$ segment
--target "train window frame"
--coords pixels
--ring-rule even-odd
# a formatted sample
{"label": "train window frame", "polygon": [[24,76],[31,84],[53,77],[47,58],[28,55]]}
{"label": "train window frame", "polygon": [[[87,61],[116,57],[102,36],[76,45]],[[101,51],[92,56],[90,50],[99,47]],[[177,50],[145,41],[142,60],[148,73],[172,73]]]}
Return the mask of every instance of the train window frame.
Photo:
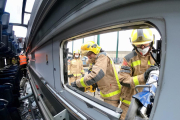
{"label": "train window frame", "polygon": [[[70,41],[86,37],[99,34],[111,32],[116,31],[126,30],[131,29],[137,29],[140,25],[140,28],[145,28],[148,26],[156,29],[159,33],[161,37],[161,41],[164,41],[163,43],[163,46],[161,44],[161,51],[162,51],[162,47],[165,47],[164,44],[165,40],[163,38],[165,39],[165,34],[162,37],[162,32],[161,34],[162,29],[164,34],[165,32],[164,33],[165,28],[165,25],[161,23],[164,23],[164,21],[162,21],[159,23],[160,20],[155,21],[154,19],[147,19],[143,20],[137,20],[129,22],[126,22],[112,26],[112,25],[107,27],[103,27],[98,29],[83,33],[76,36],[71,37],[68,39],[62,41],[60,45],[60,56],[61,74],[61,82],[63,83],[64,89],[71,93],[82,100],[87,102],[95,107],[95,103],[97,103],[99,107],[100,110],[103,110],[104,108],[108,108],[104,110],[107,114],[109,109],[110,110],[116,111],[118,109],[114,109],[117,108],[107,104],[108,103],[103,104],[104,102],[99,100],[99,101],[95,98],[97,100],[94,100],[94,98],[88,95],[88,96],[84,93],[80,91],[74,89],[70,86],[66,85],[66,84],[64,81],[64,64],[63,60],[61,60],[64,55],[64,44],[68,41]],[[160,71],[159,78],[162,79],[163,72],[161,68],[160,67]],[[162,84],[162,82],[160,83],[159,81],[158,86],[156,93],[160,90],[161,86],[159,87],[160,84]],[[155,102],[157,106],[157,103],[158,97],[155,97]],[[162,60],[164,56],[162,58],[162,53],[161,55],[161,63],[164,64],[164,59],[162,63]],[[155,26],[158,24],[154,24],[154,22],[160,24],[160,26]],[[117,114],[114,116],[118,116]],[[153,110],[155,107],[154,105]],[[159,96],[159,95],[160,94],[156,95]],[[161,27],[161,30],[160,29]],[[163,48],[164,49],[166,48]]]}

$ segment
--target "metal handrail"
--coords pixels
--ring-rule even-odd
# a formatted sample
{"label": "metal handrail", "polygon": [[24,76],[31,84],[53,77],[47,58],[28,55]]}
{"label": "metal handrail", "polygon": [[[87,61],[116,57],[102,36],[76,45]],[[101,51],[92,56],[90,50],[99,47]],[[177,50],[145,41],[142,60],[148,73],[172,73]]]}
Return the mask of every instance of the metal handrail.
{"label": "metal handrail", "polygon": [[2,85],[11,85],[9,86],[13,87],[13,84],[9,83],[5,83]]}
{"label": "metal handrail", "polygon": [[[41,110],[43,115],[46,120],[53,120],[53,117],[47,108],[41,97],[38,92],[36,88],[35,89],[35,85],[33,81],[34,80],[29,80],[31,84],[32,88],[32,89],[34,92],[35,96],[38,101],[37,101]],[[28,73],[29,77],[30,78],[32,79],[31,75],[29,74]],[[28,69],[29,71],[29,68]]]}
{"label": "metal handrail", "polygon": [[72,106],[67,102],[55,91],[47,84],[46,85],[51,91],[52,93],[53,91],[54,96],[55,94],[57,98],[58,97],[63,103],[67,105],[68,109],[69,108],[77,115],[83,120],[87,120],[87,118],[79,112]]}
{"label": "metal handrail", "polygon": [[9,102],[8,101],[4,99],[0,99],[0,101],[2,101],[6,102],[5,107],[7,106]]}
{"label": "metal handrail", "polygon": [[137,88],[142,88],[146,87],[149,88],[150,91],[150,88],[153,86],[151,85],[138,85],[136,86],[135,87],[136,93],[140,93],[139,92]]}

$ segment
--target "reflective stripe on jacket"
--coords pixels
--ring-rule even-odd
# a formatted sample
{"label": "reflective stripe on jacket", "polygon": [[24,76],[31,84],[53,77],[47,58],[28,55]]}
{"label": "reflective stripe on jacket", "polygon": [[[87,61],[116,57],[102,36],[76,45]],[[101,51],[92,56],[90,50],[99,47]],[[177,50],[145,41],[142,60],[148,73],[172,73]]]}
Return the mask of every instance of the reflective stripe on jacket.
{"label": "reflective stripe on jacket", "polygon": [[80,78],[82,79],[76,81],[77,86],[80,87],[84,87],[92,85],[92,84],[97,83],[98,87],[100,90],[101,98],[109,100],[119,100],[119,97],[121,88],[120,84],[118,80],[118,76],[114,66],[114,64],[111,60],[106,54],[105,52],[102,52],[98,54],[96,60],[95,59],[95,64],[93,65],[92,70],[89,74],[86,74],[84,78]]}
{"label": "reflective stripe on jacket", "polygon": [[[124,103],[128,105],[130,105],[130,102],[133,95],[136,94],[135,90],[135,86],[140,85],[145,85],[144,78],[144,73],[150,66],[155,64],[155,62],[151,56],[150,53],[148,55],[144,56],[140,55],[138,52],[134,51],[132,51],[132,52],[124,57],[122,65],[120,71],[119,76],[119,80],[122,86],[122,90],[120,96],[121,97],[120,100]],[[142,91],[143,88],[139,88],[139,91]]]}
{"label": "reflective stripe on jacket", "polygon": [[27,64],[27,61],[26,56],[22,55],[19,55],[20,62],[19,60],[20,64],[21,65]]}

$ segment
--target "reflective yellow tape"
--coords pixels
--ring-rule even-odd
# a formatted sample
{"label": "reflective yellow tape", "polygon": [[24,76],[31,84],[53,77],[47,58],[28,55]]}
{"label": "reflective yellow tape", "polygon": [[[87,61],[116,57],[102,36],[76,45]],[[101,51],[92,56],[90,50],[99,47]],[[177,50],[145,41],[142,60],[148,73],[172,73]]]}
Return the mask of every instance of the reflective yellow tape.
{"label": "reflective yellow tape", "polygon": [[84,70],[81,70],[81,72],[84,72]]}
{"label": "reflective yellow tape", "polygon": [[141,60],[136,60],[138,61],[135,61],[131,63],[131,67],[134,67],[141,64]]}
{"label": "reflective yellow tape", "polygon": [[139,85],[138,76],[134,76],[133,79],[133,83],[134,81],[135,86]]}
{"label": "reflective yellow tape", "polygon": [[74,74],[72,75],[76,77],[77,75],[77,77],[82,75],[80,74]]}
{"label": "reflective yellow tape", "polygon": [[118,90],[107,94],[103,94],[100,90],[100,95],[103,97],[111,97],[120,93],[120,90]]}
{"label": "reflective yellow tape", "polygon": [[[110,59],[110,64],[111,62],[114,72],[115,76],[119,89],[119,90],[106,94],[103,94],[100,90],[100,95],[103,97],[111,97],[120,93],[121,93],[121,84],[120,86],[118,75],[115,68],[113,61]],[[110,58],[110,57],[109,56],[109,58]]]}
{"label": "reflective yellow tape", "polygon": [[148,59],[148,65],[151,65],[150,61]]}
{"label": "reflective yellow tape", "polygon": [[149,60],[148,61],[148,65],[149,65],[152,66],[150,65],[154,66],[154,64],[151,64]]}
{"label": "reflective yellow tape", "polygon": [[84,87],[86,87],[86,84],[84,82],[84,78],[83,76],[80,80],[81,85]]}
{"label": "reflective yellow tape", "polygon": [[126,104],[130,105],[131,103],[131,101],[126,100],[122,100],[121,96],[120,99],[120,101]]}
{"label": "reflective yellow tape", "polygon": [[121,93],[121,84],[120,86],[118,75],[115,68],[113,61],[112,60],[110,61],[113,67],[114,72],[117,83],[120,91]]}

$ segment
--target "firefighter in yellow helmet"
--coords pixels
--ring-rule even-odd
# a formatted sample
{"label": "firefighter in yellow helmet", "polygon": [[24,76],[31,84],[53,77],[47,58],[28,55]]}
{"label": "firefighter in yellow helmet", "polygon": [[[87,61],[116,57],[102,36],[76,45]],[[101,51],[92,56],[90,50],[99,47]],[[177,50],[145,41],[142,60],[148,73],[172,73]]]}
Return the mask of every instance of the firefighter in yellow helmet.
{"label": "firefighter in yellow helmet", "polygon": [[[123,58],[123,62],[119,73],[119,81],[122,86],[122,88],[120,96],[120,101],[122,102],[121,107],[121,108],[123,111],[122,116],[121,114],[121,119],[125,119],[129,106],[131,102],[131,99],[134,94],[136,94],[135,90],[135,86],[140,85],[145,85],[146,82],[150,72],[154,70],[156,70],[159,68],[156,66],[154,66],[155,62],[153,58],[152,57],[151,49],[152,49],[154,38],[152,31],[149,29],[136,29],[132,31],[131,38],[131,42],[134,48],[134,50]],[[141,91],[142,91],[143,88],[142,88],[138,90]]]}
{"label": "firefighter in yellow helmet", "polygon": [[78,79],[80,79],[82,74],[83,75],[84,75],[83,64],[82,60],[80,58],[80,52],[81,51],[77,50],[73,52],[73,58],[70,62],[68,69],[68,74],[70,77],[69,76],[70,80],[69,78],[69,84],[70,84]]}
{"label": "firefighter in yellow helmet", "polygon": [[107,54],[102,50],[100,46],[98,46],[95,42],[91,41],[89,41],[81,46],[81,54],[88,57],[88,59],[90,59],[93,61],[95,61],[94,65],[92,66],[92,70],[89,74],[85,74],[85,76],[75,82],[71,84],[72,86],[80,89],[94,84],[97,83],[98,87],[100,90],[100,94],[102,99],[104,99],[104,102],[108,103],[116,107],[117,107],[119,103],[120,87],[121,87],[118,79],[118,75],[115,69],[113,61],[109,58]]}

